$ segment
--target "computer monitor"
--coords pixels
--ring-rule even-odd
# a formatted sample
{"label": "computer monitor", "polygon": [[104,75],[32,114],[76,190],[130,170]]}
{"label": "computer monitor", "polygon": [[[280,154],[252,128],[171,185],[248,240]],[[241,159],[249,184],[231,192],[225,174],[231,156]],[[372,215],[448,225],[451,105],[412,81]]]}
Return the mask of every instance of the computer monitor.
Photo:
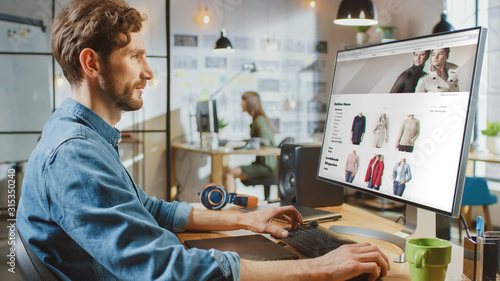
{"label": "computer monitor", "polygon": [[[433,215],[434,220],[425,226],[435,230],[435,213],[451,216],[459,216],[472,126],[475,113],[479,79],[484,48],[485,30],[479,27],[419,37],[347,50],[338,51],[336,59],[317,175],[319,179],[359,191],[407,204],[407,227],[405,231],[414,232],[421,220],[414,217],[419,210],[426,210]],[[404,239],[397,243],[404,249]],[[352,232],[353,228],[345,230],[339,232]],[[409,221],[414,221],[415,225],[408,225]]]}
{"label": "computer monitor", "polygon": [[[198,132],[202,133],[205,132],[210,132],[209,109],[209,101],[198,101],[196,107],[196,112],[197,128]],[[218,132],[219,125],[218,123],[217,112],[216,101],[212,99],[213,111],[213,118],[212,116],[214,132]]]}

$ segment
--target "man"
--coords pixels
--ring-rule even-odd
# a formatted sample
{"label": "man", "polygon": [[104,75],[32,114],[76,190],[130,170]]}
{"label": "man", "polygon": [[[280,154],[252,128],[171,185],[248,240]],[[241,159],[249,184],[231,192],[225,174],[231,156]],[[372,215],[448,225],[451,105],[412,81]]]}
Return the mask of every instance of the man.
{"label": "man", "polygon": [[413,65],[409,68],[401,73],[394,84],[389,93],[414,93],[417,84],[420,78],[426,74],[423,70],[426,62],[429,58],[430,52],[428,49],[427,51],[423,51],[413,52]]}
{"label": "man", "polygon": [[38,145],[30,157],[23,184],[23,190],[17,214],[18,230],[38,257],[62,280],[255,280],[316,279],[343,280],[369,271],[372,281],[388,270],[388,258],[376,247],[366,244],[342,247],[320,258],[300,261],[262,262],[243,260],[234,252],[208,251],[197,249],[186,250],[173,233],[187,230],[201,231],[246,229],[279,237],[288,236],[287,231],[272,226],[271,221],[276,218],[284,219],[295,227],[302,222],[300,215],[293,207],[277,208],[249,214],[235,214],[196,210],[186,203],[162,201],[147,197],[144,191],[134,183],[121,163],[118,154],[119,133],[114,127],[121,117],[121,111],[140,109],[142,105],[141,95],[146,83],[153,75],[146,59],[145,44],[140,33],[144,17],[122,0],[74,0],[54,18],[52,26],[52,50],[72,88],[72,98],[65,101],[47,122]]}

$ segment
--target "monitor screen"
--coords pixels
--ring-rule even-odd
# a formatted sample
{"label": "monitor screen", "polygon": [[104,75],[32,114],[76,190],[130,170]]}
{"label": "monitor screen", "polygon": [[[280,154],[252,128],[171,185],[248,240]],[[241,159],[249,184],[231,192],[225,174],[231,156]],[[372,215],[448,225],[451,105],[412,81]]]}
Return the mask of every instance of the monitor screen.
{"label": "monitor screen", "polygon": [[[209,111],[209,102],[207,101],[198,101],[196,107],[196,112],[197,128],[198,132],[210,132]],[[218,122],[217,114],[216,101],[212,99],[213,109],[213,118],[212,118],[214,126],[214,132],[218,132],[218,127],[219,129]]]}
{"label": "monitor screen", "polygon": [[325,130],[317,174],[319,179],[450,216],[458,216],[462,197],[462,191],[478,88],[484,42],[484,29],[477,27],[468,29],[408,39],[347,50],[338,51],[331,89]]}

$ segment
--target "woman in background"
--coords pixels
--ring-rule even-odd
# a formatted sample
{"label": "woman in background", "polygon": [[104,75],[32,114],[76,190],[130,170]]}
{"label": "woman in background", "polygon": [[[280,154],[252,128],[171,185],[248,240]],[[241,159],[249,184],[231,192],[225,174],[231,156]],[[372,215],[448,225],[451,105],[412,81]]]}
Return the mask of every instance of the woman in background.
{"label": "woman in background", "polygon": [[[250,137],[260,138],[262,146],[274,147],[274,132],[266,115],[262,107],[259,95],[255,92],[245,92],[242,97],[242,110],[252,116],[253,120],[252,124],[250,126]],[[255,161],[251,164],[232,168],[227,171],[225,175],[225,187],[228,192],[236,192],[235,178],[239,178],[243,180],[272,177],[276,175],[277,163],[277,158],[274,156],[257,156]]]}

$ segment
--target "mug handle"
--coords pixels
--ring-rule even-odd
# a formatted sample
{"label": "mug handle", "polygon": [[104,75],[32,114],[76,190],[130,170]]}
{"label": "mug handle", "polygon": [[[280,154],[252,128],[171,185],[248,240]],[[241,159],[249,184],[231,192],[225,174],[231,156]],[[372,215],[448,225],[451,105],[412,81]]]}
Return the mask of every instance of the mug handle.
{"label": "mug handle", "polygon": [[415,255],[415,267],[418,268],[423,268],[425,265],[425,259],[427,256],[427,251],[423,250],[418,250]]}

